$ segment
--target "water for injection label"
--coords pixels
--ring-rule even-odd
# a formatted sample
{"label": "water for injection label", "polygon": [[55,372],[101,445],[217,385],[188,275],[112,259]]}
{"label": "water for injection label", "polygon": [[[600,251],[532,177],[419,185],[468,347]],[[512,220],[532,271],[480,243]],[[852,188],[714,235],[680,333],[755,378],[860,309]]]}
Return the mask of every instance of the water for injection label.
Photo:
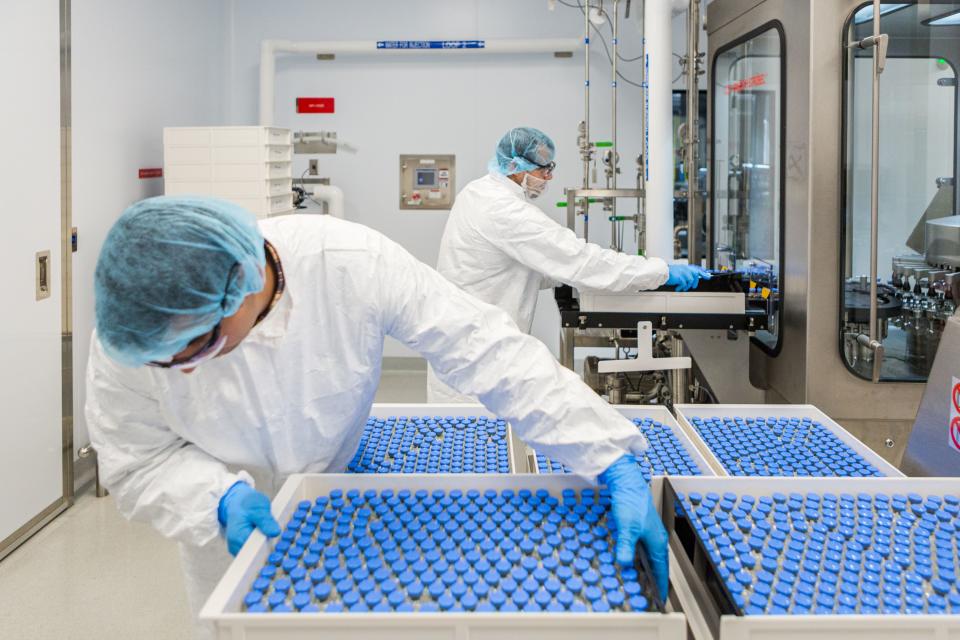
{"label": "water for injection label", "polygon": [[400,40],[396,41],[377,41],[377,49],[481,49],[485,48],[485,41],[481,40],[444,40],[440,41],[422,40]]}

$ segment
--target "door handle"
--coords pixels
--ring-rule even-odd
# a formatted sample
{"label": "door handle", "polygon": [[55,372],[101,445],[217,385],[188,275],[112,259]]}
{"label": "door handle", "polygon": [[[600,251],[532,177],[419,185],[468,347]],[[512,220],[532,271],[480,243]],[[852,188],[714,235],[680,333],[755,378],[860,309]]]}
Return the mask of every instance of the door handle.
{"label": "door handle", "polygon": [[50,256],[50,250],[36,252],[35,271],[35,280],[36,300],[39,301],[50,297],[51,293],[51,288],[50,277],[51,273]]}

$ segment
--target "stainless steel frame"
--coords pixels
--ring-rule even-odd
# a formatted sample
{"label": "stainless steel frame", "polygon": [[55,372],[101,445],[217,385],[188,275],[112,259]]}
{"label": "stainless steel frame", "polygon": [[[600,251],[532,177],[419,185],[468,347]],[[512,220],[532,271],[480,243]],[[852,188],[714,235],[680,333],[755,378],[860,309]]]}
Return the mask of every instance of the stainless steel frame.
{"label": "stainless steel frame", "polygon": [[684,158],[688,187],[687,201],[688,205],[687,221],[688,259],[691,264],[699,264],[702,256],[698,255],[698,238],[699,222],[702,210],[702,197],[699,186],[699,146],[700,142],[699,89],[699,79],[704,72],[702,68],[702,55],[700,52],[701,0],[690,0],[688,8],[687,27],[687,52],[683,62],[684,73],[686,77],[686,121],[683,132]]}
{"label": "stainless steel frame", "polygon": [[72,505],[74,501],[73,455],[72,330],[72,257],[73,235],[72,231],[71,158],[71,0],[59,0],[60,26],[60,106],[61,126],[61,296],[62,314],[61,318],[62,334],[61,376],[62,394],[62,463],[63,495],[8,537],[0,542],[0,561],[7,556],[56,517]]}
{"label": "stainless steel frame", "polygon": [[74,418],[73,414],[72,291],[73,254],[76,250],[76,231],[73,227],[72,208],[72,51],[71,18],[72,0],[60,0],[61,67],[60,72],[61,158],[61,252],[62,368],[62,414],[64,495],[70,504],[74,502],[73,437]]}
{"label": "stainless steel frame", "polygon": [[[841,181],[843,67],[846,53],[843,48],[844,25],[863,0],[717,0],[708,6],[709,66],[720,48],[763,25],[777,20],[784,28],[786,67],[786,137],[785,238],[782,326],[784,337],[780,354],[771,357],[754,345],[751,349],[751,379],[765,387],[768,402],[812,403],[819,407],[886,458],[898,464],[923,391],[923,385],[904,383],[873,384],[853,376],[846,368],[839,353],[840,255],[840,229],[842,220]],[[708,117],[708,140],[713,138],[712,112]]]}

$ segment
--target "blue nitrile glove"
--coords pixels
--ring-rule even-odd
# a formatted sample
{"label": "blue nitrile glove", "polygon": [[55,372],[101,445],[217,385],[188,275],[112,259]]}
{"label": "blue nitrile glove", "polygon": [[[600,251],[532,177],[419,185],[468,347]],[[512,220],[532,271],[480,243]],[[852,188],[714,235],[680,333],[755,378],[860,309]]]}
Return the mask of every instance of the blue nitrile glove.
{"label": "blue nitrile glove", "polygon": [[698,286],[700,279],[710,280],[711,275],[708,271],[698,266],[690,265],[677,264],[675,265],[668,265],[669,275],[665,284],[675,286],[677,291],[682,292],[694,289]]}
{"label": "blue nitrile glove", "polygon": [[616,561],[623,566],[633,566],[636,543],[640,540],[646,549],[661,597],[666,602],[668,591],[668,535],[656,509],[648,486],[633,455],[624,455],[615,462],[599,477],[599,481],[610,488],[612,503],[612,519],[616,526]]}
{"label": "blue nitrile glove", "polygon": [[271,504],[266,495],[257,491],[245,482],[239,481],[229,488],[219,501],[218,516],[219,521],[225,528],[228,551],[235,556],[240,550],[255,528],[260,530],[266,537],[277,537],[281,531],[280,526],[271,514]]}

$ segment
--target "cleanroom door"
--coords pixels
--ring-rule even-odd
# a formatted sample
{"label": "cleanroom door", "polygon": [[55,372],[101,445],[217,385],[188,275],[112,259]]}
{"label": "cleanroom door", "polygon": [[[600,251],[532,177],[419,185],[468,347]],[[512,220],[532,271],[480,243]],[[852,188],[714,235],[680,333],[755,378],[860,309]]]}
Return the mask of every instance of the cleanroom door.
{"label": "cleanroom door", "polygon": [[0,535],[0,559],[64,505],[63,438],[61,403],[61,325],[60,76],[60,12],[58,0],[4,0],[0,5],[0,74],[5,88],[0,106],[0,138],[4,152],[0,154],[0,184],[4,199],[0,215],[0,266],[3,309],[0,313]]}

